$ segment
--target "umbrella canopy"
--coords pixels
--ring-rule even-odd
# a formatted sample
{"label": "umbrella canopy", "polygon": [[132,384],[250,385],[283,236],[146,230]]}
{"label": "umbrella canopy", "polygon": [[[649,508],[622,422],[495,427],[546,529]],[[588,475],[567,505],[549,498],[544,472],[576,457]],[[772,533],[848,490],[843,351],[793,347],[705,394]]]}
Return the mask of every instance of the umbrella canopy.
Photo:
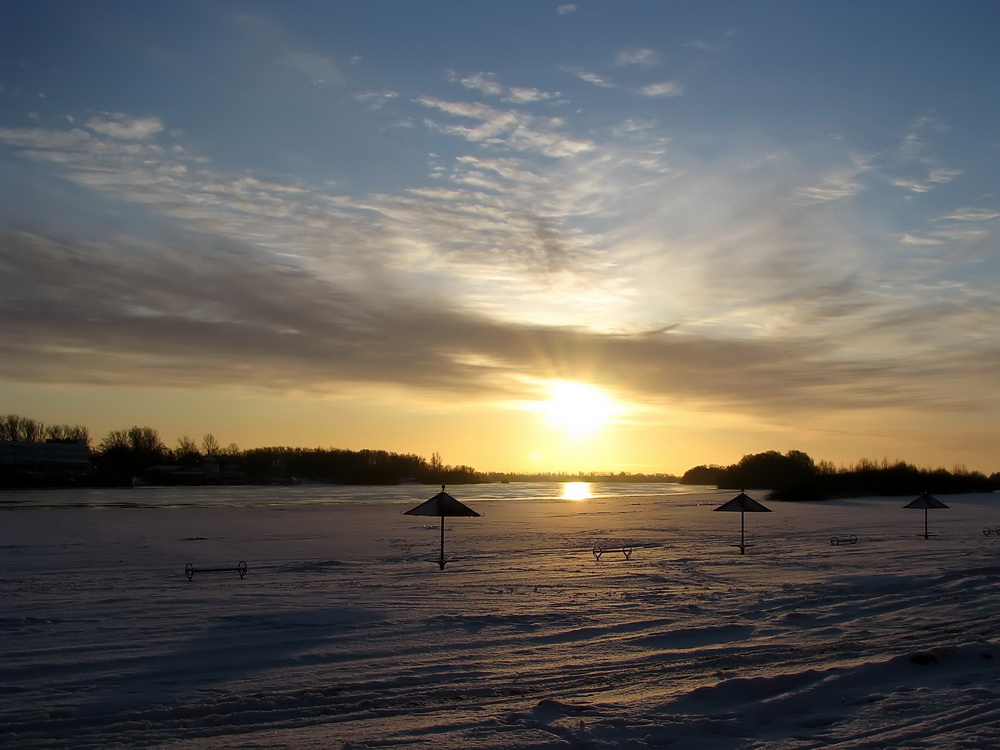
{"label": "umbrella canopy", "polygon": [[411,509],[404,512],[405,515],[436,516],[441,518],[440,529],[440,557],[433,561],[438,563],[442,571],[449,560],[445,556],[445,517],[478,517],[482,515],[468,507],[446,492],[443,484],[441,491],[430,499]]}
{"label": "umbrella canopy", "polygon": [[922,493],[924,494],[902,507],[907,508],[925,509],[925,524],[923,538],[928,539],[930,535],[928,528],[928,517],[927,510],[934,509],[949,508],[946,504],[926,492]]}
{"label": "umbrella canopy", "polygon": [[738,495],[733,498],[722,505],[713,509],[715,511],[728,511],[741,513],[741,538],[740,543],[736,545],[740,550],[740,555],[745,554],[745,550],[748,545],[745,542],[745,512],[771,512],[769,508],[747,495],[745,491],[741,491]]}
{"label": "umbrella canopy", "polygon": [[482,515],[468,507],[446,492],[443,484],[441,492],[414,508],[405,512],[406,515],[478,517]]}
{"label": "umbrella canopy", "polygon": [[717,508],[712,510],[717,511],[754,512],[771,512],[771,510],[749,496],[742,490],[738,495]]}
{"label": "umbrella canopy", "polygon": [[926,492],[922,493],[924,494],[902,507],[906,508],[929,509],[933,509],[950,508],[946,504]]}

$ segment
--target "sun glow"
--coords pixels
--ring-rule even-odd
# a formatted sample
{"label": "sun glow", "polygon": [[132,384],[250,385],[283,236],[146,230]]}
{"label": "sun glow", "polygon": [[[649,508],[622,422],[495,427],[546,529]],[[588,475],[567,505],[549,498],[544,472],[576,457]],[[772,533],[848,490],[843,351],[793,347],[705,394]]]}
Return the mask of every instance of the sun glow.
{"label": "sun glow", "polygon": [[602,428],[624,410],[607,393],[596,387],[583,383],[559,380],[548,383],[549,400],[538,403],[538,409],[549,423],[571,436],[592,434]]}
{"label": "sun glow", "polygon": [[568,500],[579,501],[592,498],[589,482],[567,482],[563,484],[562,499]]}

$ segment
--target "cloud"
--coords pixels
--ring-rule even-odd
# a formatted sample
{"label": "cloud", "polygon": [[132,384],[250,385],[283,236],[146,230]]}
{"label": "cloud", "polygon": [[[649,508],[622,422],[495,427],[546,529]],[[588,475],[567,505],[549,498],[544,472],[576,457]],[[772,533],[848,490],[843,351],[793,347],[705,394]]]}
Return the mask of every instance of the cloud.
{"label": "cloud", "polygon": [[[655,98],[680,96],[685,92],[682,84],[672,81],[662,81],[641,86],[633,90],[633,92],[645,97]],[[590,70],[569,66],[562,66],[562,70],[573,75],[583,81],[599,88],[610,89],[617,89],[621,87],[611,79]]]}
{"label": "cloud", "polygon": [[560,15],[567,15],[576,12],[577,8],[576,4],[570,3],[566,3],[557,6],[557,13]]}
{"label": "cloud", "polygon": [[707,54],[716,53],[724,50],[729,41],[738,35],[739,31],[729,30],[715,36],[713,40],[700,39],[690,40],[682,45],[683,48],[692,49]]}
{"label": "cloud", "polygon": [[932,117],[922,116],[914,120],[903,134],[895,148],[885,155],[884,162],[885,179],[889,184],[913,193],[927,193],[936,187],[950,182],[961,174],[961,170],[942,166],[932,154],[930,137],[944,128]]}
{"label": "cloud", "polygon": [[495,74],[489,73],[480,73],[464,76],[459,76],[452,71],[449,75],[449,80],[459,83],[467,88],[477,90],[487,95],[498,96],[502,95],[506,88],[500,83]]}
{"label": "cloud", "polygon": [[339,68],[334,62],[323,56],[315,53],[301,50],[284,48],[280,52],[276,58],[278,64],[305,77],[314,85],[341,84],[345,81]]}
{"label": "cloud", "polygon": [[961,170],[947,169],[934,169],[925,177],[890,177],[888,181],[892,185],[914,193],[925,193],[942,184],[948,183],[961,174]]}
{"label": "cloud", "polygon": [[462,76],[452,71],[448,71],[448,80],[461,85],[465,88],[478,91],[485,95],[500,98],[505,102],[521,104],[560,98],[559,94],[547,92],[531,87],[513,87],[502,84],[496,74],[483,72]]}
{"label": "cloud", "polygon": [[88,129],[100,134],[123,140],[146,140],[161,133],[165,127],[158,117],[143,117],[137,118],[121,113],[102,112],[89,118],[85,124]]}
{"label": "cloud", "polygon": [[427,126],[437,131],[458,136],[468,141],[490,145],[501,145],[513,150],[535,152],[554,158],[563,158],[591,150],[595,147],[590,141],[570,136],[562,131],[563,121],[558,118],[548,118],[538,117],[515,110],[500,110],[481,103],[448,101],[428,96],[422,96],[416,99],[416,103],[455,117],[479,122],[474,126],[449,124],[428,120]]}
{"label": "cloud", "polygon": [[944,241],[940,239],[936,239],[928,237],[922,237],[910,234],[905,234],[902,240],[904,244],[913,245],[920,245],[939,246],[944,244]]}
{"label": "cloud", "polygon": [[1000,218],[1000,212],[994,209],[990,209],[966,207],[958,209],[951,213],[942,216],[939,220],[948,220],[966,222],[973,221],[977,222],[982,221],[991,221]]}
{"label": "cloud", "polygon": [[641,95],[649,97],[673,97],[682,95],[684,91],[683,85],[670,81],[665,81],[657,83],[649,84],[637,89]]}
{"label": "cloud", "polygon": [[836,167],[824,175],[819,182],[813,185],[799,189],[796,194],[796,199],[807,202],[823,203],[842,199],[855,195],[865,187],[861,179],[866,174],[873,170],[872,157],[860,154],[851,154],[849,165]]}
{"label": "cloud", "polygon": [[562,70],[575,76],[581,80],[596,86],[603,88],[615,88],[616,86],[612,81],[594,72],[579,68],[570,66],[562,66]]}
{"label": "cloud", "polygon": [[858,194],[874,181],[879,181],[912,193],[921,194],[952,181],[961,174],[961,170],[941,166],[931,154],[930,144],[920,135],[925,130],[938,128],[929,118],[918,118],[894,147],[880,153],[865,153],[854,151],[846,154],[849,163],[833,167],[816,183],[798,190],[796,200],[820,203],[838,200]]}
{"label": "cloud", "polygon": [[546,100],[558,97],[558,94],[547,93],[535,88],[511,87],[507,91],[504,100],[513,103],[527,103]]}
{"label": "cloud", "polygon": [[[308,47],[286,29],[263,16],[242,12],[230,15],[236,27],[241,33],[246,47],[247,66],[258,66],[263,61],[273,69],[286,71],[314,86],[343,85],[346,80],[340,67],[333,59]],[[351,61],[352,66],[361,60],[355,56]]]}
{"label": "cloud", "polygon": [[719,50],[718,46],[707,42],[703,40],[692,40],[681,45],[684,47],[697,50],[703,52],[714,52]]}
{"label": "cloud", "polygon": [[904,244],[948,246],[952,253],[972,255],[991,240],[995,241],[1000,233],[1000,212],[993,209],[965,207],[953,211],[931,220],[927,229],[920,233],[911,233],[904,235]]}
{"label": "cloud", "polygon": [[[429,184],[359,197],[263,175],[218,171],[177,143],[144,142],[84,129],[0,129],[0,141],[40,165],[113,202],[115,216],[131,203],[159,220],[142,234],[109,225],[102,234],[8,227],[0,244],[0,270],[10,291],[0,299],[0,376],[36,382],[151,383],[163,386],[225,388],[239,382],[261,390],[331,393],[371,387],[403,387],[460,401],[514,396],[524,375],[595,378],[646,404],[676,402],[774,415],[887,405],[959,409],[994,382],[992,344],[970,334],[996,328],[1000,315],[987,279],[942,283],[950,267],[965,271],[970,258],[957,250],[960,230],[995,232],[997,212],[968,206],[945,212],[927,232],[913,231],[894,249],[861,232],[854,202],[833,200],[873,169],[871,160],[846,154],[841,168],[769,145],[761,150],[742,144],[728,152],[687,153],[651,121],[623,121],[575,151],[565,145],[579,140],[564,121],[476,104],[423,97],[418,103],[439,116],[469,123],[432,123],[431,128],[471,146],[456,158],[437,157],[437,177]],[[792,200],[802,185],[817,186],[809,201]]]}
{"label": "cloud", "polygon": [[[518,397],[518,376],[529,372],[551,377],[594,377],[648,403],[684,399],[692,406],[739,407],[771,413],[839,407],[858,408],[915,403],[960,406],[961,395],[936,391],[929,383],[941,383],[942,357],[884,352],[846,359],[816,336],[723,338],[668,332],[611,336],[572,328],[506,323],[455,306],[447,296],[408,294],[397,289],[361,290],[222,245],[192,249],[189,241],[138,252],[130,246],[22,233],[2,238],[0,261],[15,289],[32,291],[5,296],[0,303],[6,333],[0,345],[0,377],[53,383],[72,381],[113,386],[141,381],[159,387],[226,389],[237,387],[280,392],[340,393],[386,386],[473,400]],[[884,332],[944,316],[960,325],[962,310],[937,310],[924,316],[910,308],[880,321]],[[984,366],[977,374],[985,383],[991,375]]]}
{"label": "cloud", "polygon": [[370,90],[358,92],[352,95],[355,100],[373,109],[380,109],[390,102],[398,98],[399,93],[395,91],[383,90]]}
{"label": "cloud", "polygon": [[658,65],[660,61],[659,53],[652,49],[648,48],[630,48],[620,52],[617,56],[615,64],[621,66],[626,66],[633,65],[646,67]]}

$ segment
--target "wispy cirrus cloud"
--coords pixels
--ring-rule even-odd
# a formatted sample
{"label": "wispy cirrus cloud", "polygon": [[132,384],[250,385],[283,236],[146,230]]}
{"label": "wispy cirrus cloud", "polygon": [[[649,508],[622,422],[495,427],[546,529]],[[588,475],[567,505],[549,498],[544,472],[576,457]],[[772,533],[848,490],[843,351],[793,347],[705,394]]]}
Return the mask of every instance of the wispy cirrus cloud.
{"label": "wispy cirrus cloud", "polygon": [[629,48],[619,52],[614,63],[620,66],[639,66],[646,67],[655,66],[660,63],[660,56],[658,52],[649,48]]}
{"label": "wispy cirrus cloud", "polygon": [[655,98],[658,97],[675,97],[684,94],[685,90],[683,85],[672,81],[664,81],[656,83],[648,84],[637,89],[638,93],[643,96]]}
{"label": "wispy cirrus cloud", "polygon": [[[951,182],[961,175],[961,170],[944,166],[934,155],[927,135],[939,129],[939,125],[930,118],[922,117],[915,120],[893,147],[879,153],[862,153],[857,151],[847,154],[848,163],[831,168],[820,181],[797,191],[797,200],[823,202],[837,200],[855,195],[877,181],[913,194],[923,194]],[[911,235],[910,241],[914,243],[916,235]]]}
{"label": "wispy cirrus cloud", "polygon": [[590,70],[572,66],[562,66],[562,70],[570,74],[587,83],[603,88],[614,88],[615,84],[608,78]]}
{"label": "wispy cirrus cloud", "polygon": [[888,178],[890,184],[913,193],[926,193],[938,186],[950,182],[961,173],[961,170],[939,168],[930,170],[926,175],[909,177],[897,176]]}
{"label": "wispy cirrus cloud", "polygon": [[312,52],[293,49],[283,49],[277,56],[276,60],[279,65],[289,70],[304,76],[311,84],[321,86],[329,84],[340,84],[344,82],[344,77],[338,65],[324,56]]}
{"label": "wispy cirrus cloud", "polygon": [[448,71],[448,79],[452,82],[461,84],[466,88],[476,90],[484,94],[497,97],[502,96],[506,89],[504,85],[500,83],[497,76],[492,73],[479,73],[462,76],[453,71]]}
{"label": "wispy cirrus cloud", "polygon": [[1000,238],[1000,210],[971,207],[963,207],[933,219],[923,232],[906,233],[903,240],[905,244],[947,246],[954,248],[978,247],[988,240]]}
{"label": "wispy cirrus cloud", "polygon": [[946,220],[964,222],[990,222],[1000,218],[1000,212],[995,209],[964,207],[942,216],[939,220]]}
{"label": "wispy cirrus cloud", "polygon": [[503,98],[504,101],[518,104],[522,104],[541,101],[558,98],[560,95],[557,93],[551,93],[542,91],[536,88],[526,87],[509,87],[506,94]]}
{"label": "wispy cirrus cloud", "polygon": [[907,245],[916,245],[939,246],[944,244],[944,240],[930,237],[925,237],[907,233],[903,235],[902,242]]}
{"label": "wispy cirrus cloud", "polygon": [[721,33],[712,35],[706,38],[693,39],[682,44],[683,48],[695,50],[707,54],[711,54],[720,52],[724,50],[729,42],[740,34],[736,29],[731,29]]}
{"label": "wispy cirrus cloud", "polygon": [[133,117],[123,113],[102,112],[88,118],[84,124],[89,129],[97,133],[119,139],[128,140],[145,140],[162,132],[164,127],[160,119],[152,116],[140,117]]}
{"label": "wispy cirrus cloud", "polygon": [[[156,143],[137,144],[80,130],[0,129],[0,141],[21,148],[28,158],[55,166],[68,179],[84,187],[133,203],[181,223],[184,229],[222,238],[227,242],[265,248],[302,267],[354,279],[359,277],[357,251],[362,249],[384,269],[408,270],[425,267],[426,255],[412,261],[413,244],[403,238],[433,234],[435,265],[444,270],[450,263],[467,269],[483,263],[484,274],[502,257],[516,261],[526,279],[541,268],[546,273],[563,266],[577,242],[564,238],[555,244],[552,237],[553,220],[543,216],[550,201],[543,196],[546,180],[523,159],[460,157],[447,176],[459,189],[413,188],[398,195],[378,195],[360,199],[286,181],[219,173],[175,143],[170,149]],[[524,121],[502,122],[494,131],[530,152],[556,156],[569,155],[572,150],[541,134],[527,132]],[[450,106],[442,103],[445,110],[492,120],[496,114],[469,104]],[[526,131],[513,136],[513,127]]]}
{"label": "wispy cirrus cloud", "polygon": [[468,89],[478,91],[485,95],[499,98],[504,102],[520,104],[560,99],[560,94],[541,90],[533,87],[526,87],[508,86],[500,82],[499,77],[493,73],[482,72],[468,75],[460,75],[453,71],[448,71],[448,80],[459,84]]}
{"label": "wispy cirrus cloud", "polygon": [[559,118],[540,117],[516,110],[502,110],[477,102],[449,101],[422,95],[415,100],[418,104],[454,117],[473,121],[479,124],[470,126],[444,123],[428,120],[427,126],[437,131],[459,136],[471,142],[494,145],[501,145],[516,151],[530,151],[554,158],[561,158],[592,150],[595,144],[585,139],[574,137],[563,130],[564,121]]}
{"label": "wispy cirrus cloud", "polygon": [[857,153],[848,154],[849,160],[848,164],[836,167],[823,175],[820,181],[812,185],[798,189],[794,199],[809,202],[821,203],[838,200],[852,196],[863,190],[865,185],[862,179],[865,174],[869,173],[874,169],[872,157],[868,155]]}
{"label": "wispy cirrus cloud", "polygon": [[[0,141],[78,185],[168,219],[172,230],[143,237],[70,237],[47,231],[12,230],[0,247],[0,266],[15,293],[0,300],[2,374],[53,383],[73,371],[89,382],[111,384],[142,375],[163,384],[216,387],[247,378],[246,361],[254,359],[254,387],[322,391],[362,383],[403,386],[476,399],[542,366],[570,376],[600,360],[602,376],[639,400],[677,399],[770,412],[907,403],[958,408],[963,400],[949,383],[989,383],[992,373],[955,365],[976,360],[982,341],[956,339],[954,331],[1000,320],[996,304],[976,285],[943,284],[929,275],[965,261],[960,253],[941,257],[931,270],[924,255],[882,261],[883,248],[858,230],[845,197],[873,167],[866,157],[847,155],[841,173],[772,147],[765,157],[743,148],[723,157],[687,154],[652,121],[622,121],[603,139],[581,140],[566,120],[423,96],[418,105],[472,125],[431,124],[436,131],[470,145],[471,151],[441,162],[434,183],[360,197],[283,179],[218,171],[166,132],[146,125],[146,141],[118,137],[115,128],[51,130],[29,128],[0,130]],[[926,250],[962,242],[957,231],[996,228],[996,211],[967,206],[947,212],[926,236]],[[802,184],[815,186],[805,202],[789,199]],[[122,132],[139,133],[128,118],[115,117]]]}
{"label": "wispy cirrus cloud", "polygon": [[961,170],[943,166],[933,154],[929,138],[935,133],[941,131],[942,127],[937,120],[929,116],[921,116],[913,121],[904,133],[895,148],[884,156],[884,165],[885,178],[888,183],[912,193],[926,193],[938,186],[949,183],[961,174]]}
{"label": "wispy cirrus cloud", "polygon": [[399,92],[388,90],[370,90],[353,93],[353,98],[357,101],[373,109],[380,109],[399,97]]}
{"label": "wispy cirrus cloud", "polygon": [[261,15],[247,12],[241,12],[230,15],[234,28],[238,30],[242,45],[246,45],[246,58],[256,65],[263,63],[285,72],[313,86],[341,86],[346,80],[339,64],[328,56],[305,45],[300,39],[275,22]]}
{"label": "wispy cirrus cloud", "polygon": [[624,90],[648,98],[673,97],[685,94],[685,86],[679,82],[668,80],[655,82],[633,87],[626,87],[616,82],[611,78],[591,70],[570,66],[562,66],[562,70],[573,75],[583,81],[599,88]]}

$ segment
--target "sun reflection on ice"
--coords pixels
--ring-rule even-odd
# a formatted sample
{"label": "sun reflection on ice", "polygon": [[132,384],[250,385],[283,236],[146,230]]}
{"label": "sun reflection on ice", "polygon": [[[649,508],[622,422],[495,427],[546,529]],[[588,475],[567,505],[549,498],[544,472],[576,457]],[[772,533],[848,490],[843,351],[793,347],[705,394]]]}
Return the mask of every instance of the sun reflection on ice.
{"label": "sun reflection on ice", "polygon": [[591,493],[589,482],[567,482],[563,484],[562,499],[577,501],[589,499],[593,497]]}

